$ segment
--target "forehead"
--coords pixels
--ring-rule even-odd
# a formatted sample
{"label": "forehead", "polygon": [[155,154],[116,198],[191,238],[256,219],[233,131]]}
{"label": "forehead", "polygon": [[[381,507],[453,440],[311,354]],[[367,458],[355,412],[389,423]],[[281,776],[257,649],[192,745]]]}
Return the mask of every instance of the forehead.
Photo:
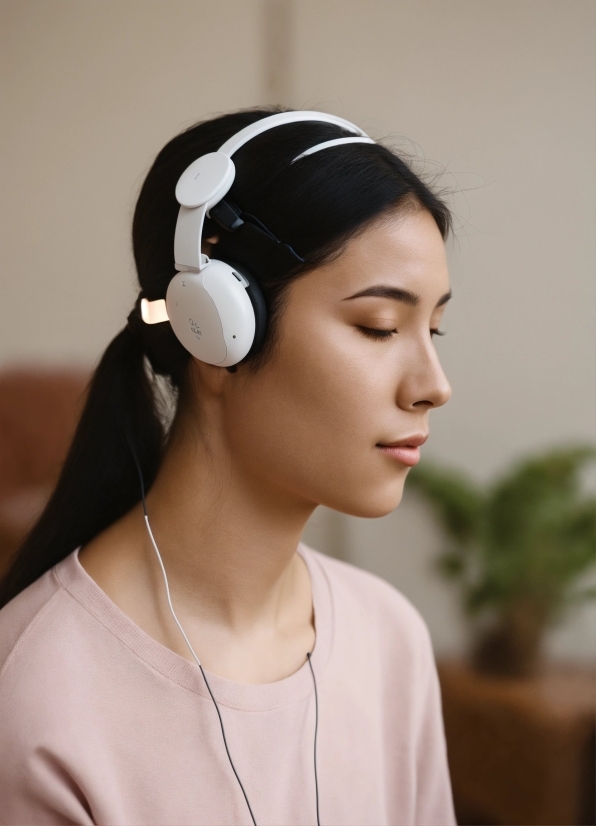
{"label": "forehead", "polygon": [[405,213],[392,213],[368,226],[365,230],[349,240],[341,255],[299,280],[304,282],[301,288],[317,290],[319,296],[337,300],[379,284],[407,289],[421,295],[421,305],[435,304],[439,297],[449,291],[449,278],[444,241],[433,217],[427,210],[419,209]]}

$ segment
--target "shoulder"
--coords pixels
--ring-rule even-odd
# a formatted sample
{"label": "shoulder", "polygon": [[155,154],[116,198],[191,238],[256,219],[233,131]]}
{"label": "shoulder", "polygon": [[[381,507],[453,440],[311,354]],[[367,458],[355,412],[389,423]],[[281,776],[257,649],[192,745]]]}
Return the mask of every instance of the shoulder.
{"label": "shoulder", "polygon": [[48,611],[52,611],[53,604],[59,596],[61,588],[51,569],[16,596],[0,610],[0,683],[3,676],[22,646],[26,646],[29,638],[39,633],[39,628],[43,626],[43,617]]}
{"label": "shoulder", "polygon": [[376,637],[390,641],[396,639],[418,649],[422,648],[432,655],[432,645],[427,624],[417,607],[397,588],[379,576],[342,560],[331,557],[301,543],[301,547],[312,566],[318,569],[328,582],[333,599],[335,610],[345,617],[357,618],[358,623],[367,626]]}
{"label": "shoulder", "polygon": [[82,792],[76,788],[76,771],[82,764],[88,742],[80,733],[90,730],[80,725],[86,713],[86,703],[81,701],[81,687],[85,688],[89,663],[81,656],[80,640],[85,611],[61,584],[56,571],[68,561],[68,557],[25,589],[0,610],[0,754],[10,754],[10,760],[4,760],[0,769],[0,821],[8,823],[52,822],[91,823]]}
{"label": "shoulder", "polygon": [[[35,730],[43,741],[48,721],[60,715],[47,715],[47,702],[60,703],[63,670],[59,661],[61,651],[66,649],[59,615],[64,615],[64,592],[51,569],[16,596],[0,610],[0,716],[4,722],[0,730],[0,751],[10,751],[13,757],[10,766],[20,765],[23,754],[29,752],[30,731]],[[1,776],[1,783],[6,783],[6,767]]]}
{"label": "shoulder", "polygon": [[94,624],[87,612],[64,587],[56,573],[70,563],[68,557],[29,586],[0,610],[0,716],[8,723],[3,727],[4,735],[23,729],[31,730],[35,721],[58,722],[71,703],[71,686],[80,684],[89,665],[85,640]]}

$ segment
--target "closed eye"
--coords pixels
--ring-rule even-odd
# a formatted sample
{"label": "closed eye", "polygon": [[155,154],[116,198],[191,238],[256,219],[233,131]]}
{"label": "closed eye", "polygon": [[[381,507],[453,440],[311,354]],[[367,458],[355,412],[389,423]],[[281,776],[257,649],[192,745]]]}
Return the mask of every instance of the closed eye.
{"label": "closed eye", "polygon": [[370,338],[379,340],[391,338],[395,334],[397,334],[398,330],[388,330],[359,326],[358,329],[366,336]]}
{"label": "closed eye", "polygon": [[[358,329],[367,337],[378,340],[388,339],[399,332],[396,330],[388,330],[359,326]],[[446,335],[446,333],[437,329],[430,329],[431,337],[435,335],[442,336]]]}

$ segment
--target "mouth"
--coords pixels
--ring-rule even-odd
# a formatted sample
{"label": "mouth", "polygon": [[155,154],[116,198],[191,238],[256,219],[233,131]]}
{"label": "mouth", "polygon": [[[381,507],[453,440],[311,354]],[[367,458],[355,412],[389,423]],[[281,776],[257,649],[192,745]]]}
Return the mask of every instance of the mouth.
{"label": "mouth", "polygon": [[380,451],[389,457],[407,466],[415,466],[420,460],[420,452],[419,448],[428,438],[428,434],[416,434],[395,442],[384,444],[379,443],[376,446]]}

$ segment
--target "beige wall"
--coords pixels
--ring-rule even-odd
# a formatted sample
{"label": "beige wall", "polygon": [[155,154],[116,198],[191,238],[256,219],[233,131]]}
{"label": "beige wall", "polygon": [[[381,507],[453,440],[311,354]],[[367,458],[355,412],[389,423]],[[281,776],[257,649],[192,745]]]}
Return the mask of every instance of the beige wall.
{"label": "beige wall", "polygon": [[[594,3],[554,0],[417,0],[413,2],[315,2],[294,3],[294,70],[290,99],[295,106],[315,105],[352,118],[379,137],[393,136],[396,144],[430,160],[429,171],[447,170],[440,182],[461,192],[452,199],[460,227],[450,251],[453,297],[441,326],[449,333],[436,344],[454,391],[450,403],[430,416],[431,436],[422,453],[468,471],[481,482],[490,479],[520,454],[574,439],[595,440],[595,334],[594,229],[595,220],[594,159]],[[372,522],[332,514],[326,518],[337,526],[337,545],[355,563],[371,569],[405,589],[427,618],[438,650],[459,650],[465,637],[453,593],[435,579],[429,565],[442,540],[426,509],[407,493],[401,505],[390,517]],[[593,656],[596,651],[596,607],[579,612],[548,639],[548,650],[559,655]]]}
{"label": "beige wall", "polygon": [[4,192],[2,284],[4,299],[0,304],[0,357],[3,362],[25,359],[92,363],[125,321],[137,293],[129,240],[132,212],[139,187],[157,151],[178,131],[211,113],[252,105],[261,93],[262,71],[259,44],[262,32],[259,2],[127,0],[87,2],[77,0],[18,0],[1,3],[5,99]]}
{"label": "beige wall", "polygon": [[[1,8],[4,100],[9,128],[4,135],[3,300],[0,304],[0,364],[23,360],[93,363],[124,321],[136,295],[128,232],[135,195],[156,151],[179,129],[208,114],[266,101],[327,110],[351,118],[378,137],[386,137],[417,156],[452,189],[459,229],[450,251],[453,298],[442,325],[449,334],[436,342],[454,393],[448,405],[431,415],[431,435],[423,454],[465,469],[483,483],[522,453],[570,440],[594,440],[595,405],[594,181],[594,4],[588,0],[291,0],[194,2],[151,0],[87,3],[76,0],[4,0]],[[318,510],[306,532],[310,542],[381,574],[402,589],[424,613],[438,651],[459,651],[466,641],[454,594],[430,571],[441,537],[425,506],[407,491],[400,509],[382,520],[361,520]],[[580,611],[548,639],[549,650],[559,655],[590,656],[596,648],[596,607]]]}

